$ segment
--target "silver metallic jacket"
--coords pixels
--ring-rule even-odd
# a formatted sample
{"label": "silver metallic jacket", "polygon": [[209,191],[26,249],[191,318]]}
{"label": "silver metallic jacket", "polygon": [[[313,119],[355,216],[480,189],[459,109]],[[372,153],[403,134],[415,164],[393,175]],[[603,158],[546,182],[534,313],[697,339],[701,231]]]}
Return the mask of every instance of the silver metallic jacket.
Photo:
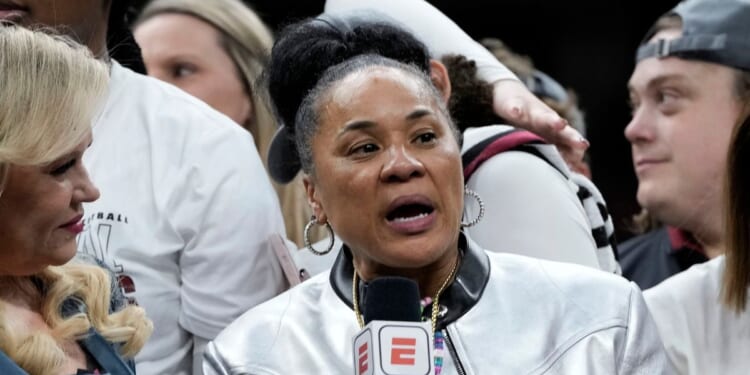
{"label": "silver metallic jacket", "polygon": [[[572,374],[672,374],[667,358],[653,322],[637,287],[617,276],[579,266],[533,259],[509,254],[487,253],[462,234],[460,244],[463,255],[456,279],[443,294],[438,328],[445,333],[447,348],[442,374]],[[354,374],[352,340],[359,330],[351,302],[353,267],[349,250],[344,247],[329,274],[319,275],[244,314],[207,346],[204,362],[204,374],[311,375]]]}

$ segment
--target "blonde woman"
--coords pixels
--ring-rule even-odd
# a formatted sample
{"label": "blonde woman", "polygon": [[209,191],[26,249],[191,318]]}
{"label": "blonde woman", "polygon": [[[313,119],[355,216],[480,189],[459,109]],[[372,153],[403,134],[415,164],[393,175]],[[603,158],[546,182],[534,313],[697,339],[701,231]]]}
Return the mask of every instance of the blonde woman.
{"label": "blonde woman", "polygon": [[[263,161],[267,164],[267,153],[270,142],[277,127],[273,116],[264,99],[263,88],[254,84],[267,64],[267,57],[273,42],[271,33],[258,15],[239,0],[154,0],[145,7],[135,24],[134,35],[141,48],[145,64],[149,75],[172,84],[195,96],[229,117],[252,134]],[[311,214],[305,200],[301,182],[275,186],[280,199],[288,238],[302,246],[302,231]]]}
{"label": "blonde woman", "polygon": [[151,333],[152,327],[141,308],[127,305],[113,296],[114,287],[108,272],[94,264],[79,261],[67,263],[76,253],[76,235],[82,231],[82,203],[96,200],[99,195],[81,162],[81,157],[91,141],[91,123],[105,97],[108,84],[108,68],[93,58],[88,50],[60,37],[16,27],[0,27],[0,179],[0,353],[5,361],[0,361],[0,373],[23,373],[19,368],[32,375],[87,373],[134,374],[130,359],[139,351]]}

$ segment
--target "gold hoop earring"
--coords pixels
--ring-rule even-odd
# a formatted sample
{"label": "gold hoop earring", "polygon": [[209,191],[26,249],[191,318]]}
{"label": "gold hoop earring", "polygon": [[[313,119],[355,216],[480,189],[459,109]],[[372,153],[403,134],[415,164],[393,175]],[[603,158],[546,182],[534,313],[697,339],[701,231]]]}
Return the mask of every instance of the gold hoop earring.
{"label": "gold hoop earring", "polygon": [[324,251],[319,251],[314,248],[310,240],[309,236],[309,232],[313,225],[317,224],[316,216],[312,216],[310,221],[305,226],[303,235],[305,247],[311,252],[316,255],[321,256],[328,254],[333,248],[335,244],[334,231],[327,220],[324,224],[329,234],[329,244]]}
{"label": "gold hoop earring", "polygon": [[479,213],[477,217],[473,220],[467,223],[461,222],[461,227],[464,228],[472,227],[473,226],[480,222],[483,217],[485,213],[485,207],[483,202],[480,196],[475,192],[465,187],[464,195],[469,195],[473,197],[477,202],[479,206]]}

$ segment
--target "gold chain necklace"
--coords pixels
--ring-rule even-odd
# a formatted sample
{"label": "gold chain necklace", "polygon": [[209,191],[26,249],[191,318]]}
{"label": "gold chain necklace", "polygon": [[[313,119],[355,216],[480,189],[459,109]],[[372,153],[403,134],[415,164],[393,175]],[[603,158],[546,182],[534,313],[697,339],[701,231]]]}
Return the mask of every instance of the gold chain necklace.
{"label": "gold chain necklace", "polygon": [[[443,282],[436,294],[434,300],[432,301],[431,316],[432,334],[435,334],[439,309],[439,298],[444,290],[452,280],[457,270],[459,261],[458,257],[451,271],[448,276]],[[362,314],[360,312],[358,298],[358,275],[355,267],[353,274],[352,285],[352,293],[353,307],[358,324],[361,330],[365,326]]]}

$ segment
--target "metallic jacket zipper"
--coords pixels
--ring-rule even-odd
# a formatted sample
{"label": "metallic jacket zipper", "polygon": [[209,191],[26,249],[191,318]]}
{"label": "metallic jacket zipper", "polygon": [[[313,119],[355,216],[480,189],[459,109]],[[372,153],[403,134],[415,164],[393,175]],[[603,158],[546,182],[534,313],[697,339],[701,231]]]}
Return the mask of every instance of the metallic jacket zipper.
{"label": "metallic jacket zipper", "polygon": [[445,342],[448,348],[450,354],[453,360],[456,370],[459,375],[466,375],[466,373],[450,337],[447,328],[442,330],[443,334],[445,338]]}

